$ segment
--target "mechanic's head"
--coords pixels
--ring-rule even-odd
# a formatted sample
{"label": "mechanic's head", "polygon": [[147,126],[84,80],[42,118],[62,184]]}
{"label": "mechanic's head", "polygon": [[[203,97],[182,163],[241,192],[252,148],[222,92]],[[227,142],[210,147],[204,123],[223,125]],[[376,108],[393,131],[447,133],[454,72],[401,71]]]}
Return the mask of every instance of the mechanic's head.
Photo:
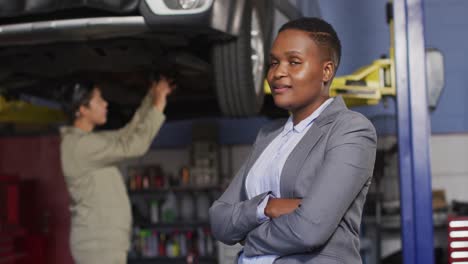
{"label": "mechanic's head", "polygon": [[341,46],[340,41],[335,31],[331,25],[323,20],[318,18],[301,18],[289,22],[283,25],[280,29],[271,49],[270,61],[271,61],[267,77],[269,83],[277,106],[297,114],[309,115],[313,111],[324,101],[329,98],[329,88],[340,62],[341,52]]}
{"label": "mechanic's head", "polygon": [[102,97],[100,88],[93,81],[75,81],[67,84],[63,87],[66,92],[68,100],[68,104],[66,107],[70,120],[74,125],[77,121],[86,123],[92,126],[101,125],[105,124],[107,120],[107,106],[108,104]]}

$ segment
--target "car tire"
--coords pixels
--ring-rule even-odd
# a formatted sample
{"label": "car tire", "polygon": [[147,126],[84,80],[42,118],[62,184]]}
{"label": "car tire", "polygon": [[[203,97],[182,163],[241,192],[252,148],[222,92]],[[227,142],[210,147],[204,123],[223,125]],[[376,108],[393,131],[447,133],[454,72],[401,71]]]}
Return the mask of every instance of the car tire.
{"label": "car tire", "polygon": [[[263,87],[266,68],[266,55],[271,45],[271,34],[273,18],[273,3],[269,0],[259,0],[255,1],[246,1],[244,9],[242,21],[239,34],[235,39],[215,45],[213,49],[213,64],[214,68],[216,92],[219,106],[224,115],[232,117],[243,117],[255,115],[259,112],[262,106],[264,98],[264,92]],[[257,56],[255,61],[252,57]],[[252,32],[258,32],[254,35]]]}

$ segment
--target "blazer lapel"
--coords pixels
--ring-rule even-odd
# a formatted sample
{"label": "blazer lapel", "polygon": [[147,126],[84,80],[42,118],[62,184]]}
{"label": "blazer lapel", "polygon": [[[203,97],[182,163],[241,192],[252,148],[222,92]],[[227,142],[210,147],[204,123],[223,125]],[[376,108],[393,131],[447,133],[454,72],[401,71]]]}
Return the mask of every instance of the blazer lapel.
{"label": "blazer lapel", "polygon": [[334,98],[334,100],[314,122],[304,136],[298,143],[286,160],[280,178],[280,189],[281,197],[293,197],[296,179],[305,161],[314,147],[324,134],[321,128],[326,125],[334,121],[339,112],[346,109],[343,99],[339,96]]}
{"label": "blazer lapel", "polygon": [[317,143],[323,135],[322,130],[314,123],[310,128],[291,153],[288,157],[284,165],[280,178],[280,189],[281,197],[292,197],[297,176],[305,161],[308,156],[308,154]]}

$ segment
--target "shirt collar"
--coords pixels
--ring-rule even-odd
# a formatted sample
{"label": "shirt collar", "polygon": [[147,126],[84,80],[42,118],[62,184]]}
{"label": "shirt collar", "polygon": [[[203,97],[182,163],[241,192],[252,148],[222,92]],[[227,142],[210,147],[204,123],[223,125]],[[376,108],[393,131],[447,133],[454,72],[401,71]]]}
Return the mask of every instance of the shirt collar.
{"label": "shirt collar", "polygon": [[289,118],[284,126],[284,128],[282,134],[284,136],[288,134],[288,133],[292,131],[297,133],[301,133],[312,124],[319,115],[325,110],[328,105],[330,105],[333,100],[333,98],[329,98],[317,109],[310,115],[295,126],[293,124],[292,114]]}

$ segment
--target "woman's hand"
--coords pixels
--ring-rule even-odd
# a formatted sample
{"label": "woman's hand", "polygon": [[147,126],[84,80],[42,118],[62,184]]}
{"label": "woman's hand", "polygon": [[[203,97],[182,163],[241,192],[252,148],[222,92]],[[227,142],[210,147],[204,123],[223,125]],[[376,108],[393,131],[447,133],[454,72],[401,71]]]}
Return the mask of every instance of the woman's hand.
{"label": "woman's hand", "polygon": [[166,106],[167,102],[167,96],[176,88],[176,84],[170,84],[173,82],[165,77],[163,75],[158,82],[155,81],[151,83],[150,91],[151,91],[153,98],[153,104],[159,111],[163,112]]}
{"label": "woman's hand", "polygon": [[265,208],[265,215],[271,218],[276,218],[282,215],[291,213],[292,212],[299,207],[300,203],[301,203],[302,199],[288,199],[274,198],[270,198]]}

